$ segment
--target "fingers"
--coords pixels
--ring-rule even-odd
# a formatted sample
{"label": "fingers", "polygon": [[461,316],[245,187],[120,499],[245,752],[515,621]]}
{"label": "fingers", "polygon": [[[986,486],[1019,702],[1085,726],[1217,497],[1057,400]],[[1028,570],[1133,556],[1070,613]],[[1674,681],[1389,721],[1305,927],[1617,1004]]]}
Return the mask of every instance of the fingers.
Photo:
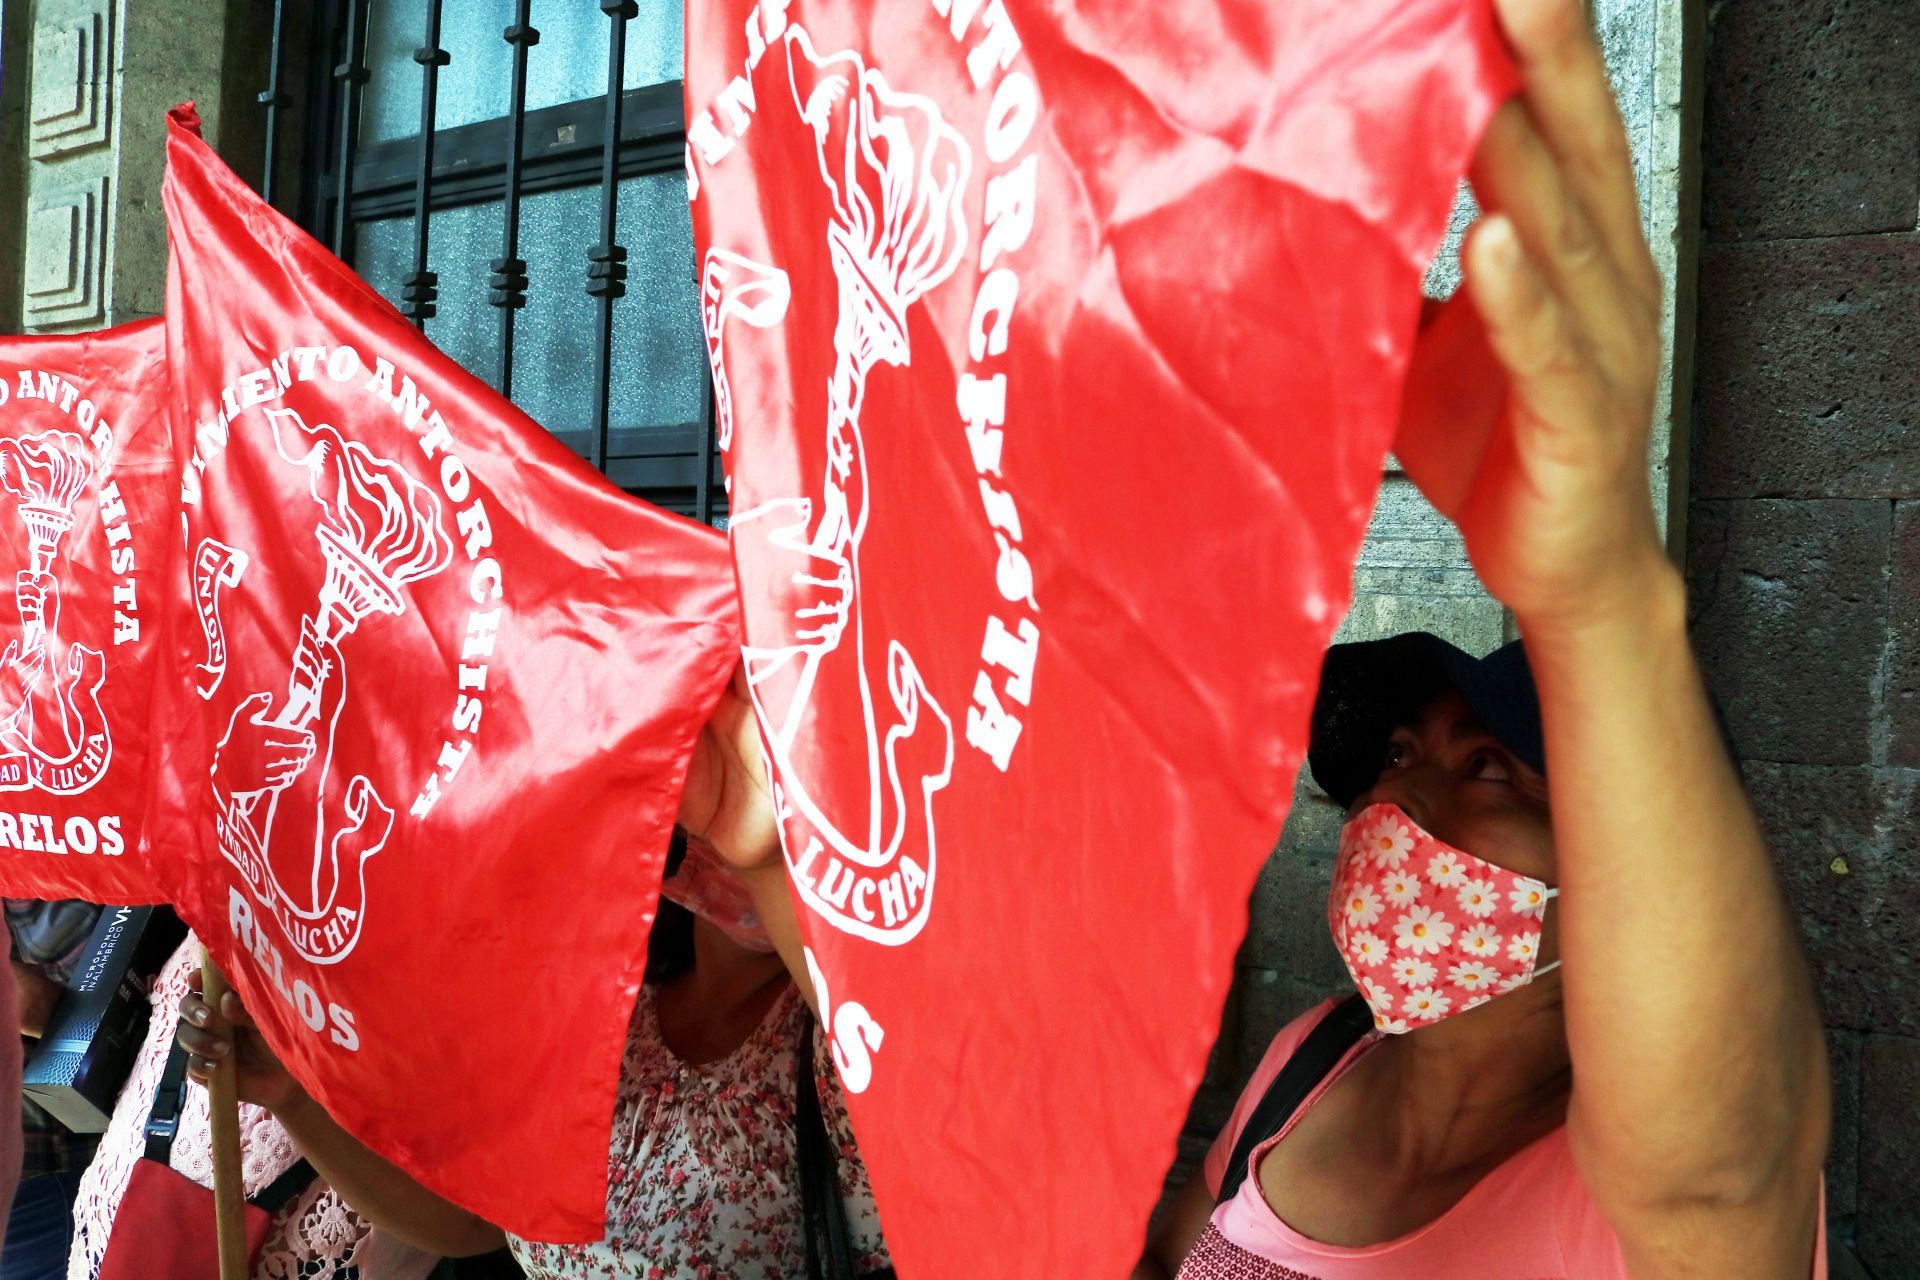
{"label": "fingers", "polygon": [[1525,84],[1524,97],[1550,147],[1561,161],[1569,183],[1589,212],[1600,237],[1642,296],[1658,298],[1659,280],[1641,230],[1632,156],[1604,63],[1581,0],[1496,0],[1496,9],[1521,68]]}
{"label": "fingers", "polygon": [[[201,975],[198,969],[189,971],[188,980],[189,992],[180,1005],[180,1020],[197,1027],[207,1027],[216,1020],[212,1009],[207,1005],[202,994]],[[230,990],[222,994],[218,1018],[233,1026],[253,1028],[257,1025],[238,996]]]}
{"label": "fingers", "polygon": [[178,1041],[189,1053],[188,1072],[204,1084],[209,1080],[221,1061],[234,1053],[234,1029],[254,1030],[255,1024],[239,997],[230,991],[222,994],[217,1017],[202,995],[201,972],[195,968],[188,973],[189,992],[182,1000],[179,1012]]}
{"label": "fingers", "polygon": [[1472,179],[1486,204],[1510,217],[1530,258],[1542,271],[1591,348],[1618,380],[1636,382],[1652,378],[1658,357],[1657,303],[1645,298],[1602,241],[1587,209],[1565,182],[1561,168],[1524,108],[1510,102],[1494,118],[1477,153]]}
{"label": "fingers", "polygon": [[1527,255],[1511,220],[1501,213],[1483,218],[1470,233],[1465,249],[1468,288],[1486,326],[1488,340],[1508,372],[1514,401],[1523,412],[1514,415],[1515,426],[1562,439],[1592,434],[1603,421],[1608,392],[1563,307]]}
{"label": "fingers", "polygon": [[209,1010],[197,994],[190,994],[181,1005],[181,1019],[177,1033],[179,1042],[189,1055],[187,1066],[188,1074],[204,1084],[210,1080],[220,1062],[231,1054],[233,1046],[230,1040],[204,1027],[209,1018]]}
{"label": "fingers", "polygon": [[266,772],[269,785],[276,787],[285,787],[306,768],[316,748],[316,741],[312,733],[302,730],[288,730],[282,735],[268,734],[263,745],[267,755]]}
{"label": "fingers", "polygon": [[221,995],[221,1017],[236,1027],[253,1027],[253,1016],[240,1001],[240,997],[226,989]]}
{"label": "fingers", "polygon": [[178,1032],[179,1041],[188,1052],[208,1062],[210,1066],[232,1053],[232,1042],[225,1037],[205,1029],[182,1023]]}
{"label": "fingers", "polygon": [[253,1028],[257,1025],[239,997],[231,991],[223,994],[221,1004],[221,1014],[231,1024],[238,1027]]}

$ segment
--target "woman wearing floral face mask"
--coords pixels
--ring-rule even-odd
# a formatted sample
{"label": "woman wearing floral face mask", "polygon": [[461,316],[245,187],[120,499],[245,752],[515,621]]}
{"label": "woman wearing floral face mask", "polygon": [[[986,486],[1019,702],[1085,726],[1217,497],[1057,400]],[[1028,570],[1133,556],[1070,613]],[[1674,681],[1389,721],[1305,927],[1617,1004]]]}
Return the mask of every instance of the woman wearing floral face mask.
{"label": "woman wearing floral face mask", "polygon": [[[1278,1035],[1199,1177],[1166,1214],[1135,1276],[1253,1280],[1492,1280],[1824,1276],[1820,1177],[1829,1123],[1828,1066],[1808,975],[1761,834],[1724,748],[1686,638],[1684,586],[1661,548],[1645,468],[1659,349],[1660,284],[1641,235],[1628,150],[1583,6],[1573,0],[1495,0],[1526,83],[1489,128],[1471,176],[1488,210],[1463,251],[1467,287],[1422,336],[1396,451],[1414,481],[1461,529],[1482,583],[1516,615],[1524,641],[1479,662],[1425,635],[1333,649],[1324,674],[1309,757],[1316,780],[1348,809],[1327,919],[1360,995],[1310,1012]],[[1504,414],[1483,414],[1461,381],[1481,331],[1504,379]]]}

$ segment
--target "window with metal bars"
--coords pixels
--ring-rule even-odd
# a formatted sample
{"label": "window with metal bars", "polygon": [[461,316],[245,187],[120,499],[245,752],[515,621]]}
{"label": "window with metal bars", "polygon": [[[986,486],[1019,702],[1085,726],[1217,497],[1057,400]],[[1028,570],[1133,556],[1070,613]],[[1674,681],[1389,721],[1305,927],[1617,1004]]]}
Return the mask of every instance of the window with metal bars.
{"label": "window with metal bars", "polygon": [[[443,351],[492,385],[624,489],[670,509],[713,523],[724,519],[724,494],[713,446],[710,379],[701,331],[683,161],[682,8],[675,0],[319,0],[310,11],[306,50],[310,96],[300,212],[302,223],[418,324]],[[295,56],[280,2],[276,7],[273,84],[260,96],[269,109],[269,145],[289,100],[281,87],[286,58]]]}

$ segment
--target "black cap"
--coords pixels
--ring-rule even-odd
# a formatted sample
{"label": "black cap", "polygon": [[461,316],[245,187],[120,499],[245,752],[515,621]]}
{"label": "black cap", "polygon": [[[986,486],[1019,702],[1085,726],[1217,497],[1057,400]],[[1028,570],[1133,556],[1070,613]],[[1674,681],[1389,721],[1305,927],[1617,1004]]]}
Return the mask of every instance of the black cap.
{"label": "black cap", "polygon": [[1538,696],[1522,642],[1515,640],[1478,659],[1431,633],[1414,632],[1379,640],[1334,645],[1327,652],[1313,714],[1308,759],[1315,782],[1344,808],[1378,779],[1392,732],[1414,720],[1424,706],[1446,690],[1458,690],[1487,731],[1522,760],[1544,774],[1545,754]]}

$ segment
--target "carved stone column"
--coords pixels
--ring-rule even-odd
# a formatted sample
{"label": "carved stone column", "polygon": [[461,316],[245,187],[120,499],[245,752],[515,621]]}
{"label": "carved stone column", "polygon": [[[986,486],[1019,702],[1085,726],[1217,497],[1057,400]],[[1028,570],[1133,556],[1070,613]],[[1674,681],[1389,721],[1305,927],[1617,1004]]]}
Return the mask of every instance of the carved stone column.
{"label": "carved stone column", "polygon": [[31,332],[89,329],[158,313],[163,303],[166,254],[159,184],[164,165],[164,111],[178,101],[197,100],[212,143],[240,165],[257,155],[260,120],[253,96],[265,82],[266,7],[237,0],[8,0],[0,120],[24,146],[0,150],[4,189],[21,195],[16,234],[0,243],[0,267],[8,286],[0,291],[0,327]]}

